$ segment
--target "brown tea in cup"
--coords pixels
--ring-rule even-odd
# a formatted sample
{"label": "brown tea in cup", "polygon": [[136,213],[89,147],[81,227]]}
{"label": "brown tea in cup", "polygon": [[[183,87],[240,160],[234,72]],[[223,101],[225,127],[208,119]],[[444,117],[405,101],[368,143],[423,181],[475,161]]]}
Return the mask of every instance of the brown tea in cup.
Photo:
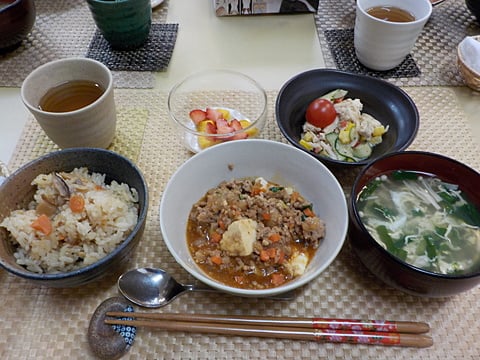
{"label": "brown tea in cup", "polygon": [[40,110],[57,113],[74,111],[84,107],[96,101],[105,91],[99,84],[88,80],[75,80],[66,82],[49,89],[41,98],[38,106]]}
{"label": "brown tea in cup", "polygon": [[393,6],[376,6],[365,11],[370,15],[379,19],[392,22],[411,22],[415,20],[415,18],[412,14],[407,11],[397,7]]}
{"label": "brown tea in cup", "polygon": [[[114,139],[116,126],[116,111],[114,95],[113,75],[106,65],[98,61],[83,57],[71,57],[51,61],[39,66],[30,73],[22,83],[21,92],[22,101],[35,118],[45,133],[59,148],[91,147],[108,148]],[[72,100],[72,88],[74,98],[81,98],[80,93],[88,93],[87,99],[79,103],[78,99]],[[68,94],[66,103],[67,107],[62,104],[63,93]],[[58,104],[50,105],[52,99]],[[85,82],[90,90],[85,91]],[[72,110],[75,106],[79,109]]]}

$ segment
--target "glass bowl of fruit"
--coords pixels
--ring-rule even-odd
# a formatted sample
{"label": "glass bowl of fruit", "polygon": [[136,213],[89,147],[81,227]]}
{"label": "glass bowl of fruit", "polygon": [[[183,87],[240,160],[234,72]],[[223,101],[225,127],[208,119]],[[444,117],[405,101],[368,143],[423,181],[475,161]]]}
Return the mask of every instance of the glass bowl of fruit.
{"label": "glass bowl of fruit", "polygon": [[170,117],[179,134],[182,143],[191,151],[195,153],[214,145],[228,141],[248,139],[258,137],[265,125],[267,114],[267,96],[265,91],[256,81],[241,73],[229,70],[208,70],[189,76],[173,87],[168,95],[168,109]]}

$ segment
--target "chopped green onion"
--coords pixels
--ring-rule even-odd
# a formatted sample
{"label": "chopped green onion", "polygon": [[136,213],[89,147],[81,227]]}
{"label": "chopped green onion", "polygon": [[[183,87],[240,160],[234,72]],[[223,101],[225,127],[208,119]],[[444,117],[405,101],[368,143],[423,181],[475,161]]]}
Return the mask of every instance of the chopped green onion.
{"label": "chopped green onion", "polygon": [[269,188],[270,191],[275,193],[280,191],[284,189],[284,187],[274,186]]}
{"label": "chopped green onion", "polygon": [[382,241],[385,244],[388,251],[402,260],[406,260],[407,256],[407,251],[406,251],[402,248],[398,248],[391,237],[389,233],[387,228],[383,225],[376,227],[376,230]]}
{"label": "chopped green onion", "polygon": [[359,195],[359,200],[362,201],[371,196],[381,183],[382,181],[378,178],[374,180],[368,183],[368,184],[364,186]]}
{"label": "chopped green onion", "polygon": [[446,191],[442,191],[437,194],[443,199],[443,200],[450,204],[453,204],[459,200],[459,199],[456,195]]}
{"label": "chopped green onion", "polygon": [[385,219],[393,222],[395,219],[395,213],[394,211],[390,209],[385,207],[375,203],[372,209],[377,213],[383,217]]}
{"label": "chopped green onion", "polygon": [[414,180],[418,178],[418,173],[410,171],[398,170],[392,172],[392,178],[396,180]]}
{"label": "chopped green onion", "polygon": [[480,226],[480,213],[472,204],[468,203],[464,204],[464,205],[457,207],[454,213],[455,216],[461,219],[465,222],[470,225],[476,226]]}

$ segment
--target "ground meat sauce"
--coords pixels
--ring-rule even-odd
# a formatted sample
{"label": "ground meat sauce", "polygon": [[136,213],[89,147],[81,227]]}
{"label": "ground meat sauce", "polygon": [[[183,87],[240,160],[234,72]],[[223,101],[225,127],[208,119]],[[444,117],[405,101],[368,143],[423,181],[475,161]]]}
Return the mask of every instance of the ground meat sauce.
{"label": "ground meat sauce", "polygon": [[187,224],[187,242],[195,262],[211,277],[229,286],[247,289],[265,289],[279,286],[302,274],[316,251],[325,233],[325,226],[323,221],[315,215],[311,203],[290,187],[283,187],[260,178],[247,178],[222,182],[218,187],[211,189],[192,207]]}

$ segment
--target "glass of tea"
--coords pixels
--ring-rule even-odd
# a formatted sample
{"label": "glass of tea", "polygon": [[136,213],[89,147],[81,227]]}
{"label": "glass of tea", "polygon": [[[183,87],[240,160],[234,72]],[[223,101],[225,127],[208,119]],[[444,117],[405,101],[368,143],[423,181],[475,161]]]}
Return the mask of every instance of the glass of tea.
{"label": "glass of tea", "polygon": [[116,122],[116,111],[115,107],[112,75],[109,69],[102,63],[92,59],[84,58],[68,58],[49,62],[37,68],[27,76],[22,85],[21,90],[22,101],[38,122],[49,138],[61,148],[84,147],[92,147],[107,148],[112,142],[115,134]]}
{"label": "glass of tea", "polygon": [[371,69],[381,71],[390,70],[401,64],[412,49],[429,18],[432,11],[431,0],[356,0],[356,15],[354,31],[354,45],[357,59],[365,66]]}

